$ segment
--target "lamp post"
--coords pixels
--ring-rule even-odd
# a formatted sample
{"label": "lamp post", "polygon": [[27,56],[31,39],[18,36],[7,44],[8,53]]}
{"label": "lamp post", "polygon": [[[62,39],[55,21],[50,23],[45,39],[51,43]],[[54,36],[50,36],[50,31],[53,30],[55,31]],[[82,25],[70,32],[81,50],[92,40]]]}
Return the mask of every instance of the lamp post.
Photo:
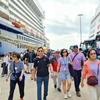
{"label": "lamp post", "polygon": [[81,16],[82,18],[83,14],[78,14],[78,15],[80,18],[80,43],[82,43],[82,28],[81,21]]}

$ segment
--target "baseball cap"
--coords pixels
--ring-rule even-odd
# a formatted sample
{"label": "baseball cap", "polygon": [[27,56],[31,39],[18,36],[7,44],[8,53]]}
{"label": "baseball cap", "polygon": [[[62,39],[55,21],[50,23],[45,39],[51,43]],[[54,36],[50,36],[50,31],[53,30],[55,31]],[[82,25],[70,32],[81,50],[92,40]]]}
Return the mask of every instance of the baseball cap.
{"label": "baseball cap", "polygon": [[78,48],[78,45],[74,45],[73,48]]}
{"label": "baseball cap", "polygon": [[58,53],[56,52],[60,52],[58,48],[55,52]]}

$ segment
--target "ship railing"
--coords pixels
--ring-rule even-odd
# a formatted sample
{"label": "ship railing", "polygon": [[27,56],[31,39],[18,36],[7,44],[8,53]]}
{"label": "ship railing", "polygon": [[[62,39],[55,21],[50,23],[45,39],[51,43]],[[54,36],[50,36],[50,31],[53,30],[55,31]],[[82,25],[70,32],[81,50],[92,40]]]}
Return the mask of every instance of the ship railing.
{"label": "ship railing", "polygon": [[0,21],[5,21],[3,22],[10,24],[11,25],[13,24],[9,21],[1,17],[0,16]]}
{"label": "ship railing", "polygon": [[40,11],[44,18],[44,11],[41,6],[37,0],[34,0],[34,2],[37,7]]}
{"label": "ship railing", "polygon": [[40,44],[38,44],[30,42],[24,42],[20,40],[20,41],[16,39],[12,40],[7,38],[1,37],[0,38],[0,39],[7,42],[12,44],[16,45],[20,44],[18,45],[24,45],[33,47],[37,46],[35,47],[40,46],[42,45]]}

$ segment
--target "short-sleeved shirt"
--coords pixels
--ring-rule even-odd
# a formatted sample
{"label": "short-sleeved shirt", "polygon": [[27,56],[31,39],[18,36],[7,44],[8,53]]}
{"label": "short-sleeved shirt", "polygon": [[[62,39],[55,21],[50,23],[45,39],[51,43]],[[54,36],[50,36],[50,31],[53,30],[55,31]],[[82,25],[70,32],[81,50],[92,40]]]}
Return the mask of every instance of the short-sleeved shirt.
{"label": "short-sleeved shirt", "polygon": [[100,85],[100,66],[99,69],[99,74],[97,76],[98,66],[99,66],[97,61],[93,63],[91,62],[89,62],[91,68],[93,73],[98,79],[98,85]]}
{"label": "short-sleeved shirt", "polygon": [[47,53],[47,57],[49,58],[52,54],[49,50]]}
{"label": "short-sleeved shirt", "polygon": [[41,58],[36,58],[34,61],[34,68],[38,69],[37,70],[37,77],[44,77],[49,75],[49,68],[48,67],[50,66],[48,66],[50,63],[50,61],[48,57],[44,56]]}
{"label": "short-sleeved shirt", "polygon": [[58,57],[52,57],[54,58],[50,59],[51,65],[52,63],[53,71],[56,71],[57,73],[57,69],[59,58],[60,57],[56,58]]}
{"label": "short-sleeved shirt", "polygon": [[34,52],[28,52],[27,54],[26,52],[25,58],[27,58],[29,63],[34,63],[34,58],[36,58],[36,56]]}
{"label": "short-sleeved shirt", "polygon": [[68,67],[69,59],[68,57],[64,58],[63,57],[59,58],[59,61],[58,61],[60,64],[60,72],[62,72],[69,71]]}
{"label": "short-sleeved shirt", "polygon": [[4,58],[3,62],[6,62],[4,63],[9,64],[9,57],[7,56],[5,57]]}
{"label": "short-sleeved shirt", "polygon": [[[69,58],[71,62],[74,57],[73,64],[73,69],[76,70],[81,70],[82,68],[82,67],[81,63],[86,60],[86,59],[83,53],[79,52],[78,52],[77,56],[75,52],[71,52],[73,53],[69,54]],[[76,56],[74,59],[75,54]]]}
{"label": "short-sleeved shirt", "polygon": [[[23,69],[24,71],[24,65],[22,61],[18,61],[20,62],[15,62],[15,67],[16,73],[20,73]],[[13,74],[14,72],[14,62],[11,62],[10,66],[9,67],[9,68],[11,71],[12,72],[10,78],[11,80],[15,80],[15,78]]]}

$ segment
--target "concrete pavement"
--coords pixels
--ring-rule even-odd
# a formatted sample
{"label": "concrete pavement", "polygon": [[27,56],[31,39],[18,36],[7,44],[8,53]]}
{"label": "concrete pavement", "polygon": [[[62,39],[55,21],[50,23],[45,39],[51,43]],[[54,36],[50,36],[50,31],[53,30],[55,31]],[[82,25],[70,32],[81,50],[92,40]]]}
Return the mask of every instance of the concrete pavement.
{"label": "concrete pavement", "polygon": [[[37,98],[36,91],[36,82],[35,82],[31,80],[30,79],[30,75],[26,75],[25,90],[25,95],[24,99],[27,100],[37,100],[37,99],[36,96]],[[50,77],[49,86],[48,100],[65,100],[63,97],[63,92],[59,93],[56,89],[52,88],[55,86],[53,86],[53,82],[51,78]],[[71,91],[72,97],[73,98],[68,98],[68,100],[91,100],[90,97],[87,85],[85,85],[85,87],[81,89],[81,91],[82,97],[77,97],[75,94],[73,81],[72,83]],[[1,91],[0,96],[0,100],[7,100],[9,93],[9,82],[7,82],[5,81],[5,77],[1,78],[3,77],[0,77],[0,85]],[[16,87],[14,95],[14,100],[19,100],[19,94],[18,85],[16,85]],[[1,67],[0,69],[0,75],[1,73]]]}

